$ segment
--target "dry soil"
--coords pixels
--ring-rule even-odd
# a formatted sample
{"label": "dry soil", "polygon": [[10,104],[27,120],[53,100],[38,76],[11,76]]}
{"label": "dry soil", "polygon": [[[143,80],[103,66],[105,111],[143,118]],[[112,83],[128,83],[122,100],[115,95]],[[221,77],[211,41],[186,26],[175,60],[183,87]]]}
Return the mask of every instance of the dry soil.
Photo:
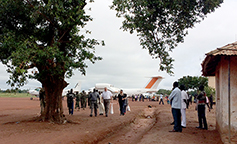
{"label": "dry soil", "polygon": [[[171,113],[171,108],[169,104],[161,105],[154,101],[136,102],[128,101],[131,108],[131,112],[127,112],[125,116],[120,116],[118,104],[114,100],[114,114],[111,114],[107,117],[99,115],[96,117],[89,117],[90,111],[89,106],[84,110],[75,110],[73,115],[68,115],[68,111],[66,105],[66,100],[63,100],[64,112],[67,119],[76,123],[57,124],[46,122],[37,122],[33,120],[39,115],[40,111],[39,99],[35,98],[31,101],[30,98],[0,98],[0,143],[5,144],[75,144],[93,143],[106,144],[153,144],[157,143],[162,144],[198,144],[202,143],[213,144],[218,144],[222,143],[219,134],[216,129],[215,112],[215,108],[210,112],[206,113],[209,130],[205,130],[195,129],[198,125],[197,114],[194,104],[186,111],[187,119],[187,127],[183,129],[183,133],[177,132],[168,132],[174,128],[169,124],[173,121]],[[152,108],[148,108],[148,104],[152,106]]]}

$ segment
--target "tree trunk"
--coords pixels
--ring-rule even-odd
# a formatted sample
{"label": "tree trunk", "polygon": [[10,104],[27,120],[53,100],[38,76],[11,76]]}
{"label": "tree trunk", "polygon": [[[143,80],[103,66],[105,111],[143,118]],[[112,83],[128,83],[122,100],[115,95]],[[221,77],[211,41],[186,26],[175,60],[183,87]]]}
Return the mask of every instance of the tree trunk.
{"label": "tree trunk", "polygon": [[44,81],[42,81],[42,86],[44,87],[45,91],[45,106],[44,110],[41,114],[40,118],[44,121],[48,121],[58,123],[64,123],[66,119],[63,113],[62,98],[62,93],[63,89],[67,86],[67,83],[63,80],[65,79],[60,79],[59,77],[55,76],[50,78],[49,78]]}

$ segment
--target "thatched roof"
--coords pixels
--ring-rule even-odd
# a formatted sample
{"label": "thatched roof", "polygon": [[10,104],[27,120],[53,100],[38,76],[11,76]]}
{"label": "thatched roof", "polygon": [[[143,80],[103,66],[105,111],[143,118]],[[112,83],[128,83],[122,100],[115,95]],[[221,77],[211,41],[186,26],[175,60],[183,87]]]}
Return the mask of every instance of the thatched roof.
{"label": "thatched roof", "polygon": [[236,56],[237,54],[237,42],[236,42],[229,44],[217,49],[210,52],[206,54],[206,57],[202,63],[202,71],[204,76],[215,76],[215,73],[216,67],[218,64],[220,60],[221,56]]}

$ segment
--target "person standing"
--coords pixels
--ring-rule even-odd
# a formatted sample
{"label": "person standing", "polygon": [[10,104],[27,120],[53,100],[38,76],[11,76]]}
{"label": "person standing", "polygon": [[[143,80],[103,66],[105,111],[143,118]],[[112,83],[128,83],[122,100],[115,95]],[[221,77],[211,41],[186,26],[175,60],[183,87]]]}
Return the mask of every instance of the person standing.
{"label": "person standing", "polygon": [[161,101],[164,106],[163,98],[163,94],[161,92],[160,97],[159,105],[160,103],[161,105]]}
{"label": "person standing", "polygon": [[101,93],[100,91],[99,94],[100,99],[98,99],[98,103],[97,101],[99,110],[99,115],[103,115],[104,111],[104,106],[102,102],[102,98]]}
{"label": "person standing", "polygon": [[91,112],[90,117],[92,117],[93,111],[94,108],[94,114],[96,118],[97,115],[97,107],[98,107],[97,103],[97,99],[99,99],[100,102],[100,98],[98,92],[96,92],[96,88],[95,90],[94,88],[92,94],[91,92],[89,96],[90,104]]}
{"label": "person standing", "polygon": [[[195,128],[205,129],[206,130],[208,129],[205,113],[206,98],[206,94],[204,90],[204,86],[202,84],[199,88],[200,92],[198,96],[197,97],[197,104],[198,116],[199,126]],[[204,124],[204,128],[203,126]],[[210,109],[209,110],[210,112]]]}
{"label": "person standing", "polygon": [[180,112],[181,106],[181,92],[179,88],[178,87],[178,82],[174,82],[173,85],[173,91],[171,93],[169,97],[171,104],[172,109],[172,113],[174,120],[174,126],[173,130],[169,131],[170,132],[182,132],[181,121],[181,110]]}
{"label": "person standing", "polygon": [[193,97],[190,93],[189,98],[189,106],[191,104],[192,106],[192,99]]}
{"label": "person standing", "polygon": [[181,113],[182,119],[181,124],[182,128],[186,128],[186,111],[188,100],[188,96],[186,92],[185,93],[185,89],[184,85],[182,85],[180,86],[181,94]]}
{"label": "person standing", "polygon": [[213,109],[213,98],[212,93],[209,98],[210,104],[210,109]]}
{"label": "person standing", "polygon": [[[126,97],[124,101],[124,116],[126,113],[126,111],[130,111],[130,106],[128,104],[128,97]],[[128,107],[129,107],[129,108],[128,109]]]}
{"label": "person standing", "polygon": [[85,97],[89,100],[87,100],[88,104],[89,107],[90,105],[90,101],[89,97],[91,93],[91,91],[87,93],[89,94]]}
{"label": "person standing", "polygon": [[186,105],[187,103],[187,110],[189,106],[190,97],[190,94],[187,92],[188,97],[187,101]]}
{"label": "person standing", "polygon": [[73,92],[73,89],[71,89],[71,90],[67,95],[67,102],[69,111],[69,115],[73,115],[73,105],[74,101],[73,103],[75,95]]}
{"label": "person standing", "polygon": [[133,94],[132,96],[132,101],[136,100],[135,99],[135,96]]}
{"label": "person standing", "polygon": [[120,109],[120,115],[124,115],[126,110],[126,105],[125,101],[127,97],[127,94],[124,94],[122,89],[121,91],[120,89],[120,93],[118,94],[118,98]]}
{"label": "person standing", "polygon": [[45,102],[46,104],[45,97],[45,91],[44,87],[40,90],[39,94],[40,104],[41,110],[41,114],[44,112],[45,108]]}
{"label": "person standing", "polygon": [[76,98],[75,111],[78,107],[78,110],[80,110],[79,101],[80,103],[80,95],[77,91],[75,96]]}
{"label": "person standing", "polygon": [[169,104],[169,100],[167,95],[165,98],[165,99],[167,103],[168,104]]}
{"label": "person standing", "polygon": [[86,103],[87,101],[86,100],[87,96],[84,90],[83,90],[81,94],[81,108],[83,108],[83,111],[86,107]]}
{"label": "person standing", "polygon": [[144,102],[144,96],[145,95],[141,94],[141,101]]}
{"label": "person standing", "polygon": [[105,86],[104,91],[102,94],[102,97],[104,101],[105,110],[105,114],[107,118],[108,117],[108,113],[110,104],[110,99],[112,103],[112,93],[106,89],[108,88],[106,87]]}

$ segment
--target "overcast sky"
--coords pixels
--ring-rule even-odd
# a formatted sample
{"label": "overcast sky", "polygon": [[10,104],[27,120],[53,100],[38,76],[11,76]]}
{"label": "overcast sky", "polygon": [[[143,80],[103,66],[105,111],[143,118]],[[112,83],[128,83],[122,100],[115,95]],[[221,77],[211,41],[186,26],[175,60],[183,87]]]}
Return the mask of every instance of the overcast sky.
{"label": "overcast sky", "polygon": [[[131,35],[130,33],[122,31],[120,28],[122,24],[122,19],[115,16],[116,12],[108,7],[112,4],[112,0],[97,0],[96,2],[88,4],[87,9],[91,6],[92,11],[87,11],[89,15],[93,18],[93,21],[88,23],[86,28],[92,31],[91,37],[100,40],[104,40],[106,45],[96,47],[96,55],[100,56],[104,59],[93,64],[88,63],[88,67],[86,71],[86,76],[81,75],[79,71],[75,70],[72,78],[65,80],[69,83],[67,89],[74,87],[78,81],[82,81],[82,89],[87,89],[95,86],[96,83],[108,83],[112,84],[116,87],[123,88],[141,88],[145,86],[151,76],[162,76],[164,78],[158,87],[160,89],[171,89],[173,82],[184,76],[190,75],[191,76],[201,76],[201,64],[205,57],[205,53],[233,42],[237,41],[237,0],[226,0],[215,12],[208,15],[205,20],[200,23],[195,25],[195,28],[189,29],[189,33],[185,38],[184,43],[178,45],[170,55],[175,59],[174,66],[174,76],[170,76],[164,72],[159,71],[159,59],[152,59],[147,50],[142,49],[139,44],[139,40],[136,34]],[[0,68],[0,88],[5,89],[12,88],[5,83],[9,77],[4,66],[1,63]],[[41,86],[39,82],[32,80],[30,80],[27,85],[20,89],[33,89],[36,87]]]}

